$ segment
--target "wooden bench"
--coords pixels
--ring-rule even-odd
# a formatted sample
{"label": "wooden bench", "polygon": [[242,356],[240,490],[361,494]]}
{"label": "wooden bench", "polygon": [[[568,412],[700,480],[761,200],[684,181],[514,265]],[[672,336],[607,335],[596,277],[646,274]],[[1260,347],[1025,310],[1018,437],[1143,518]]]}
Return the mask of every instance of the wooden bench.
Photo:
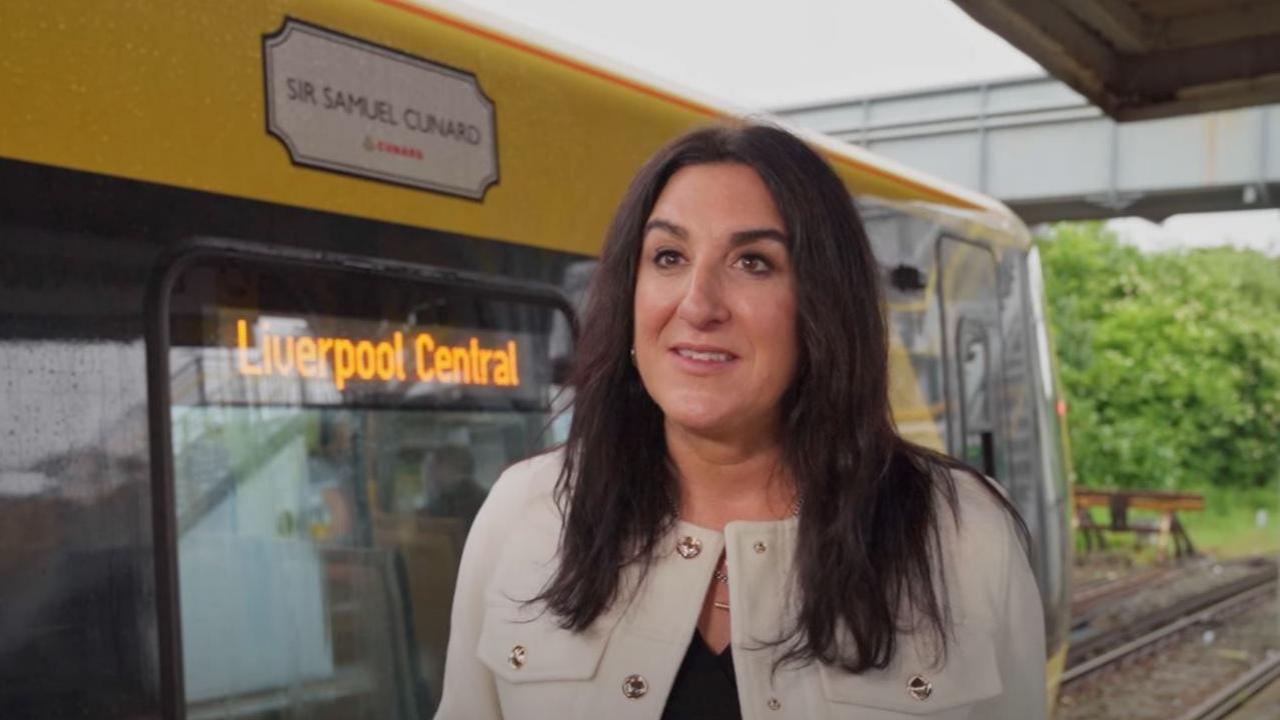
{"label": "wooden bench", "polygon": [[[1178,512],[1202,511],[1205,507],[1204,497],[1200,494],[1149,490],[1116,490],[1075,487],[1073,491],[1075,513],[1073,525],[1084,534],[1086,552],[1107,547],[1105,532],[1133,532],[1137,537],[1156,534],[1159,557],[1166,558],[1169,542],[1172,538],[1176,558],[1195,556],[1194,546],[1178,518]],[[1159,512],[1159,518],[1153,521],[1131,520],[1128,514],[1130,509]],[[1109,512],[1109,522],[1104,524],[1097,521],[1093,514],[1096,508],[1106,508]]]}

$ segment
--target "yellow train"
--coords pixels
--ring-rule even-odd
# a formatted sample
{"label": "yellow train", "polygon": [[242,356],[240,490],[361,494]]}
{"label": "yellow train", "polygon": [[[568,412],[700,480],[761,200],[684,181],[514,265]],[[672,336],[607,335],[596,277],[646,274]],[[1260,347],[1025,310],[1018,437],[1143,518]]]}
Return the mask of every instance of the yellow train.
{"label": "yellow train", "polygon": [[[394,0],[230,0],[204,4],[7,0],[0,9],[0,237],[0,370],[5,384],[0,424],[0,717],[420,718],[432,715],[439,690],[454,575],[470,517],[502,467],[560,438],[564,425],[551,420],[572,346],[573,317],[613,208],[640,162],[668,139],[694,126],[739,119],[710,101],[617,71],[458,8]],[[1068,501],[1062,427],[1037,262],[1025,227],[1000,204],[819,136],[801,134],[831,161],[860,205],[886,278],[893,337],[893,398],[899,426],[913,439],[966,458],[1002,482],[1022,510],[1036,539],[1034,562],[1048,617],[1050,678],[1061,675],[1067,631]]]}

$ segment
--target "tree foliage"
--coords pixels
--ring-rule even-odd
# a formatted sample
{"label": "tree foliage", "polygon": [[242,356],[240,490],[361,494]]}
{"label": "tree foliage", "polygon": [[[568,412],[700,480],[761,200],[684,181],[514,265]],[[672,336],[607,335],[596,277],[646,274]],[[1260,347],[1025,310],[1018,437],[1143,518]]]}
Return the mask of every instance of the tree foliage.
{"label": "tree foliage", "polygon": [[1251,251],[1221,248],[1144,255],[1095,223],[1059,224],[1039,240],[1051,325],[1069,408],[1068,422],[1078,478],[1081,484],[1172,489],[1214,486],[1261,486],[1280,480],[1280,260]]}

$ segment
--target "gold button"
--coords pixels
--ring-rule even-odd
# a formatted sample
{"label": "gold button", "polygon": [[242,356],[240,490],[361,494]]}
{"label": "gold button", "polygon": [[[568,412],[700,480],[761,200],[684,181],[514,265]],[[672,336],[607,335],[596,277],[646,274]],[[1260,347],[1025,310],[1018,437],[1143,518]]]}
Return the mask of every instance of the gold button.
{"label": "gold button", "polygon": [[523,667],[525,663],[526,653],[525,647],[521,645],[515,645],[511,650],[508,656],[508,664],[514,669],[519,669]]}
{"label": "gold button", "polygon": [[677,544],[677,551],[684,559],[691,559],[696,557],[700,554],[702,545],[700,541],[696,537],[686,536],[680,539]]}
{"label": "gold button", "polygon": [[767,548],[766,544],[762,541],[757,541],[753,547],[754,551],[758,554],[762,554],[766,552]]}
{"label": "gold button", "polygon": [[638,674],[633,674],[626,677],[622,685],[622,691],[625,697],[629,699],[638,699],[647,693],[648,687],[647,680],[642,676]]}
{"label": "gold button", "polygon": [[912,697],[923,702],[931,695],[933,685],[920,675],[914,675],[908,682],[908,690]]}
{"label": "gold button", "polygon": [[775,697],[768,698],[767,705],[769,709],[775,711],[780,709],[781,705],[780,701]]}

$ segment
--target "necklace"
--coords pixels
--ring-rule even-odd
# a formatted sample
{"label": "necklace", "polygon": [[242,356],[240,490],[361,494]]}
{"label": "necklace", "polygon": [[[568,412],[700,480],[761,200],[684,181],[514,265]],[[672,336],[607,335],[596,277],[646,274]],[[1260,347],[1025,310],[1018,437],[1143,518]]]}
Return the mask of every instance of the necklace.
{"label": "necklace", "polygon": [[[723,556],[723,566],[718,564],[712,575],[713,580],[726,586],[727,587],[729,583],[729,576],[727,570],[727,555]],[[792,516],[798,516],[802,505],[802,498],[798,496],[792,506]],[[730,607],[729,603],[713,599],[713,607],[718,610],[723,610],[728,611]]]}
{"label": "necklace", "polygon": [[[724,559],[725,566],[722,568],[719,564],[713,572],[713,580],[728,587],[729,577],[727,571],[727,556]],[[723,610],[728,611],[730,607],[729,603],[713,599],[713,607],[718,610]]]}

